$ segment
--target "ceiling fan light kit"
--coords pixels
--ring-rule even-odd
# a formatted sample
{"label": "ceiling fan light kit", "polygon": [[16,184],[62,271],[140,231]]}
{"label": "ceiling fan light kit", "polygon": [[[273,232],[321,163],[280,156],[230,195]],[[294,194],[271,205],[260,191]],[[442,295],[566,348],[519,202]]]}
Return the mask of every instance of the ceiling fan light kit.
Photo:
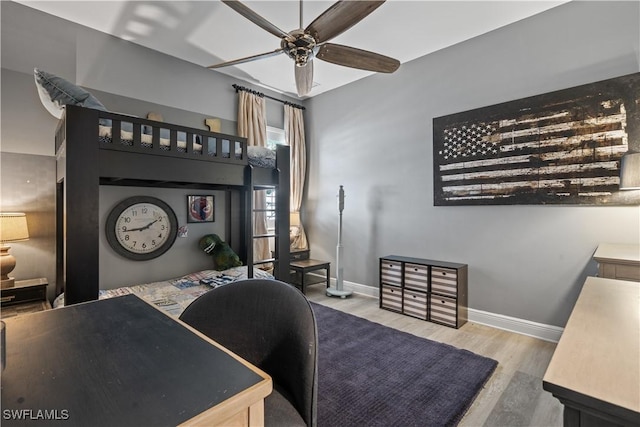
{"label": "ceiling fan light kit", "polygon": [[285,53],[295,61],[294,73],[298,95],[303,96],[310,92],[313,80],[313,57],[324,61],[343,66],[376,72],[391,73],[398,69],[400,62],[392,58],[372,52],[351,47],[326,42],[339,35],[360,21],[384,3],[384,1],[363,1],[341,0],[335,3],[319,16],[303,30],[302,27],[302,0],[300,2],[300,28],[289,32],[285,32],[274,25],[238,0],[221,0],[227,5],[243,16],[270,33],[281,39],[280,48],[273,51],[255,55],[209,66],[208,68],[212,69],[236,65]]}

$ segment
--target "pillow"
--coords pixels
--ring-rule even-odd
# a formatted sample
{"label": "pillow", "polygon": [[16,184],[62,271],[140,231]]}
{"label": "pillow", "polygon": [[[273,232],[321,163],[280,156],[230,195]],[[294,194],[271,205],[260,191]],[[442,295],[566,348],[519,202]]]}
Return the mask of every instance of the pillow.
{"label": "pillow", "polygon": [[275,150],[270,149],[266,147],[254,146],[247,146],[247,153],[248,159],[250,164],[254,166],[266,168],[275,168],[276,164],[276,159]]}
{"label": "pillow", "polygon": [[44,107],[55,117],[61,119],[64,110],[64,106],[68,104],[81,106],[100,110],[107,111],[103,104],[90,93],[76,85],[62,78],[35,68],[34,71],[34,76],[40,99]]}

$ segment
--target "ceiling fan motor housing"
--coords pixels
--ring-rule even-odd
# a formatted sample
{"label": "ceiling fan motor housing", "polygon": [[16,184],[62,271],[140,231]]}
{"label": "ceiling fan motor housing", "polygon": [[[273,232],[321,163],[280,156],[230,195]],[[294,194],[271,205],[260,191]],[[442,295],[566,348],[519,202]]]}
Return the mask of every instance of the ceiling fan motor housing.
{"label": "ceiling fan motor housing", "polygon": [[287,37],[283,38],[281,42],[281,47],[289,57],[291,57],[295,62],[297,66],[305,66],[308,61],[312,59],[315,53],[316,41],[310,34],[306,33],[302,30],[294,30],[289,33]]}

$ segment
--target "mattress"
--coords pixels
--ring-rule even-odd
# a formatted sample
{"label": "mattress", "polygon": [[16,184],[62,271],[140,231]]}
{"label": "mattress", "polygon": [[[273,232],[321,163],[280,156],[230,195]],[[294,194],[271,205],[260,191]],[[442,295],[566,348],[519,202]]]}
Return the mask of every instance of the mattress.
{"label": "mattress", "polygon": [[[150,303],[172,316],[177,318],[192,301],[201,295],[219,286],[227,285],[248,278],[246,265],[222,271],[212,270],[203,270],[172,279],[99,291],[99,300],[129,294],[135,294]],[[260,279],[274,279],[272,275],[262,270],[255,268],[254,277]],[[53,307],[58,308],[64,306],[64,294],[60,294],[54,301]]]}

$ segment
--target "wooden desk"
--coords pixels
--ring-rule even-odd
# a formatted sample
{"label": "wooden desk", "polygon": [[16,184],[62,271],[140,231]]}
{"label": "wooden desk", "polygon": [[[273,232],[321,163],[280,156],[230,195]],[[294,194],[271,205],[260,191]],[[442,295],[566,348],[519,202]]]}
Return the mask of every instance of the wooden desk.
{"label": "wooden desk", "polygon": [[550,392],[564,404],[564,426],[594,426],[605,427],[617,425],[640,425],[640,287],[638,283],[611,279],[588,277],[585,283],[543,378],[543,388]]}
{"label": "wooden desk", "polygon": [[[6,366],[2,374],[2,426],[33,424],[40,411],[45,411],[66,426],[108,426],[245,425],[264,425],[264,398],[272,391],[272,382],[269,376],[184,324],[168,316],[134,295],[128,295],[6,319]],[[7,411],[27,418],[26,422],[15,419],[18,415],[6,417]]]}
{"label": "wooden desk", "polygon": [[626,280],[640,281],[640,245],[601,243],[592,257],[598,262],[599,272],[598,270],[598,277]]}

